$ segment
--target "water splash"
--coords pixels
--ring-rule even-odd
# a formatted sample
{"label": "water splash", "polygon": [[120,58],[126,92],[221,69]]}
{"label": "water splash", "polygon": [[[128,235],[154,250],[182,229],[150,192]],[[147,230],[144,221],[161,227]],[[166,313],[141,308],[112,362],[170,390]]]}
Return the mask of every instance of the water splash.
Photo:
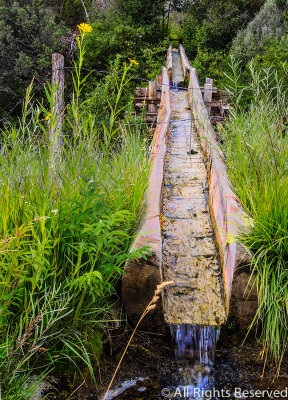
{"label": "water splash", "polygon": [[183,324],[170,324],[170,328],[172,336],[175,342],[175,355],[178,360],[185,358],[192,360],[194,360],[198,358],[201,363],[207,363],[212,356],[214,361],[214,355],[217,341],[219,337],[220,331],[220,327],[208,326],[195,325]]}
{"label": "water splash", "polygon": [[189,399],[200,399],[204,398],[195,394],[197,388],[204,392],[212,387],[213,383],[210,375],[212,367],[214,363],[216,346],[220,333],[220,328],[218,327],[183,324],[170,324],[170,328],[173,339],[175,343],[175,356],[178,362],[178,385],[187,390],[186,393],[189,393]]}

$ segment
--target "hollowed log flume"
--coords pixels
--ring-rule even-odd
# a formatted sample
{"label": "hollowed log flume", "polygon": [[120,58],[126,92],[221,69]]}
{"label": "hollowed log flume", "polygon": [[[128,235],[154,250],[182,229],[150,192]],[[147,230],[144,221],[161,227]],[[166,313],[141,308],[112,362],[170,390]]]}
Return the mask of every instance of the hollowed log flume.
{"label": "hollowed log flume", "polygon": [[[127,314],[133,323],[137,322],[152,297],[157,284],[165,280],[173,280],[175,284],[165,289],[164,300],[150,315],[144,322],[149,330],[160,331],[165,330],[165,323],[215,326],[223,324],[227,319],[229,312],[241,320],[242,327],[246,328],[253,318],[257,305],[255,291],[247,303],[244,294],[250,273],[237,267],[250,264],[250,255],[236,239],[239,230],[247,225],[247,216],[232,190],[222,153],[214,136],[214,132],[202,96],[196,72],[187,59],[184,49],[180,44],[179,51],[169,47],[167,55],[167,68],[162,68],[162,95],[157,124],[151,147],[151,159],[152,165],[146,196],[147,210],[132,248],[150,247],[151,255],[145,260],[127,262],[122,283],[122,295]],[[189,89],[182,91],[169,89],[170,78],[174,83],[174,88],[189,77]]]}

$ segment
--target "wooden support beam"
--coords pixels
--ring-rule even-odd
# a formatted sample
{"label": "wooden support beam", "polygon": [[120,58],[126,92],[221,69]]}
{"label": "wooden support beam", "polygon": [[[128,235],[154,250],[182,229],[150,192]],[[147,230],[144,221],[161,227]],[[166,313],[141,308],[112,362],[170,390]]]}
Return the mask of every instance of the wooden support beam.
{"label": "wooden support beam", "polygon": [[169,80],[172,78],[172,69],[173,65],[172,60],[172,46],[170,43],[170,45],[167,52],[166,66],[168,74]]}
{"label": "wooden support beam", "polygon": [[161,99],[157,98],[151,98],[139,97],[135,97],[134,100],[134,104],[139,103],[147,102],[145,103],[150,104],[155,104],[157,105],[161,103]]}
{"label": "wooden support beam", "polygon": [[[122,281],[122,297],[125,308],[130,320],[136,325],[145,308],[153,296],[156,285],[162,283],[162,276],[161,272],[162,264],[162,246],[161,223],[161,203],[162,189],[164,182],[164,173],[165,157],[167,150],[166,146],[171,114],[169,90],[169,80],[166,68],[162,68],[163,86],[163,90],[161,107],[158,116],[158,122],[151,145],[150,155],[151,167],[145,198],[145,209],[139,229],[135,235],[135,240],[131,249],[135,250],[145,246],[149,247],[150,255],[145,258],[137,260],[131,256],[126,262],[124,274]],[[153,310],[149,314],[141,323],[142,328],[153,332],[157,331],[162,333],[166,332],[167,327],[164,322],[161,301],[159,299],[159,305]]]}
{"label": "wooden support beam", "polygon": [[212,100],[210,103],[209,101],[209,105],[212,107],[220,107],[224,105],[225,105],[227,104],[222,101],[224,100]]}
{"label": "wooden support beam", "polygon": [[[149,85],[148,94],[149,99],[153,99],[157,98],[157,82],[155,81],[149,81]],[[153,113],[157,112],[158,109],[156,104],[152,103],[150,104],[148,104],[148,112]]]}
{"label": "wooden support beam", "polygon": [[229,111],[229,105],[227,104],[222,104],[220,107],[220,113],[222,117],[224,117],[226,113],[227,115]]}
{"label": "wooden support beam", "polygon": [[[214,81],[209,78],[206,78],[206,82],[209,81],[210,83],[205,83],[204,88],[204,92],[203,97],[204,103],[211,103],[212,99],[213,82]],[[208,116],[210,117],[211,111],[211,107],[209,104],[207,107]],[[212,80],[212,84],[211,82]]]}
{"label": "wooden support beam", "polygon": [[[212,93],[214,93],[214,94],[218,92],[218,91],[217,87],[214,87],[213,85],[212,89]],[[204,92],[204,86],[201,86],[200,88],[202,95]]]}
{"label": "wooden support beam", "polygon": [[148,97],[148,88],[146,87],[136,87],[135,92],[136,97]]}
{"label": "wooden support beam", "polygon": [[226,102],[231,99],[231,94],[227,91],[220,90],[219,92],[220,96],[221,99]]}
{"label": "wooden support beam", "polygon": [[206,78],[206,79],[205,83],[208,84],[213,84],[213,79],[210,78]]}
{"label": "wooden support beam", "polygon": [[157,91],[157,99],[158,97],[161,101],[162,89],[162,77],[161,75],[157,75],[156,77]]}

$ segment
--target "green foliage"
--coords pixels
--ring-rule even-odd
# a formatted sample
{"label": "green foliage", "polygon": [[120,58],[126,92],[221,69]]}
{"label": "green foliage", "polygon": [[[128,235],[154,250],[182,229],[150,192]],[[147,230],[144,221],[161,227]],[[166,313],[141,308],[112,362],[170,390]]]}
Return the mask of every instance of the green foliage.
{"label": "green foliage", "polygon": [[198,76],[201,82],[205,82],[205,77],[209,77],[213,78],[215,85],[220,86],[223,80],[224,72],[227,60],[227,53],[223,50],[215,51],[214,53],[206,52],[199,50],[193,62],[193,67],[196,68]]}
{"label": "green foliage", "polygon": [[[251,74],[250,61],[253,61],[253,71],[257,71],[263,77],[268,69],[274,70],[283,81],[286,87],[288,83],[285,62],[287,59],[287,23],[285,10],[286,2],[274,0],[267,0],[253,19],[249,23],[246,28],[239,32],[233,41],[230,51],[230,56],[236,57],[240,64],[242,69],[241,80],[243,86],[254,78]],[[251,96],[246,92],[242,100],[242,106],[246,100],[251,100]]]}
{"label": "green foliage", "polygon": [[92,24],[93,30],[87,39],[87,55],[85,64],[88,68],[101,69],[107,68],[117,57],[119,61],[128,62],[128,58],[136,59],[139,64],[137,68],[138,75],[155,79],[155,75],[159,73],[164,62],[168,44],[168,40],[158,41],[155,37],[150,38],[145,27],[137,27],[132,23],[127,25],[127,20],[124,20],[122,16],[115,15],[114,13],[108,13],[108,15],[102,17]]}
{"label": "green foliage", "polygon": [[[1,393],[5,399],[18,400],[29,398],[45,374],[54,369],[76,370],[81,375],[88,369],[96,386],[95,366],[99,365],[103,337],[106,328],[120,318],[110,306],[117,298],[116,285],[122,274],[125,261],[131,258],[138,259],[149,251],[145,248],[129,253],[129,247],[143,211],[143,196],[146,188],[149,171],[147,151],[141,131],[136,128],[130,131],[120,123],[115,125],[121,93],[127,81],[125,77],[131,66],[126,66],[125,73],[119,85],[115,103],[110,108],[110,117],[106,125],[99,126],[95,116],[86,108],[90,99],[83,99],[82,88],[86,81],[81,69],[85,49],[83,33],[79,41],[80,53],[79,62],[75,65],[74,84],[75,88],[63,128],[66,135],[59,155],[52,164],[50,134],[55,127],[56,117],[52,112],[54,88],[47,90],[49,109],[30,103],[31,86],[27,92],[27,99],[23,107],[23,114],[19,126],[8,126],[1,131],[0,178],[0,195],[3,200],[0,207],[0,361]],[[31,374],[37,371],[40,375],[37,381],[30,380]]]}
{"label": "green foliage", "polygon": [[132,23],[136,28],[143,27],[145,28],[147,36],[149,36],[151,40],[154,36],[154,41],[159,40],[160,36],[164,34],[164,27],[163,23],[165,18],[166,12],[165,5],[166,7],[166,0],[117,0],[116,3],[120,11],[123,15],[126,20],[128,17],[128,22]]}
{"label": "green foliage", "polygon": [[[92,75],[87,87],[87,95],[90,99],[88,106],[91,113],[95,115],[98,121],[102,121],[108,124],[110,108],[108,101],[109,100],[113,108],[117,97],[117,91],[121,80],[124,67],[122,63],[121,56],[118,56],[115,60],[111,62],[108,68],[109,71],[115,71],[115,73],[105,75],[96,73]],[[128,112],[129,108],[124,106],[128,106],[128,104],[132,104],[133,96],[133,89],[132,84],[130,81],[123,89],[122,95],[120,99],[119,109],[122,109],[121,116]],[[136,74],[138,69],[135,65],[133,68]]]}
{"label": "green foliage", "polygon": [[[263,355],[265,359],[265,365],[268,357],[274,359],[278,375],[284,353],[287,347],[288,317],[288,289],[287,285],[288,271],[288,204],[286,200],[288,195],[288,181],[287,177],[288,165],[287,159],[288,143],[288,122],[287,91],[275,72],[271,70],[256,72],[253,62],[250,66],[251,84],[244,86],[239,86],[239,75],[234,70],[230,78],[230,87],[235,95],[234,101],[235,109],[222,132],[223,146],[230,175],[236,192],[247,212],[252,217],[248,229],[242,233],[240,239],[251,251],[253,255],[252,264],[252,279],[254,272],[256,276],[254,283],[257,287],[259,300],[258,310],[254,320],[259,327],[261,340],[263,344]],[[251,101],[247,111],[240,109],[241,98],[247,90],[250,94]]]}
{"label": "green foliage", "polygon": [[[129,58],[137,61],[138,65],[131,65],[131,70],[135,76],[142,77],[148,79],[155,80],[155,76],[161,73],[161,68],[165,63],[166,53],[168,45],[168,40],[164,40],[154,44],[147,38],[147,34],[144,27],[137,28],[133,24],[129,25],[121,17],[109,12],[106,17],[100,18],[92,24],[93,28],[91,33],[87,38],[85,62],[85,67],[97,70],[89,78],[87,84],[86,95],[93,100],[89,103],[90,111],[98,115],[99,120],[104,120],[108,118],[110,110],[107,100],[111,101],[111,105],[117,97],[118,88],[122,78],[122,74],[125,68],[125,64],[130,65]],[[136,79],[131,79],[124,87],[119,105],[119,109],[123,108],[124,104],[130,104],[132,108],[133,95],[136,86],[144,86],[146,82],[142,82]],[[104,70],[115,71],[114,74],[97,73]],[[121,115],[123,118],[123,111]]]}
{"label": "green foliage", "polygon": [[[83,5],[80,0],[67,0],[63,1],[59,1],[58,10],[58,14],[57,16],[60,21],[64,20],[67,25],[70,26],[74,26],[80,23],[85,20],[86,16],[85,15],[85,10],[83,9]],[[53,2],[55,5],[54,1]]]}
{"label": "green foliage", "polygon": [[275,37],[271,37],[264,40],[260,46],[258,51],[253,59],[255,69],[260,73],[265,70],[274,70],[283,81],[286,87],[288,86],[288,82],[287,67],[286,65],[288,57],[288,46],[287,41],[288,37],[286,33],[279,39]]}
{"label": "green foliage", "polygon": [[165,4],[165,0],[155,0],[157,1],[150,0],[146,1],[140,0],[125,0],[127,1],[118,0],[117,4],[121,12],[127,16],[130,17],[134,24],[140,26],[158,24],[159,17],[162,15],[162,11]]}
{"label": "green foliage", "polygon": [[44,1],[40,0],[17,1],[7,0],[1,0],[0,15],[0,63],[1,67],[0,72],[0,107],[1,111],[5,110],[14,105],[19,98],[25,96],[25,89],[31,81],[32,77],[39,78],[50,64],[51,55],[53,51],[58,51],[62,48],[58,40],[66,31],[65,27],[63,23],[56,25],[53,13],[45,7]]}
{"label": "green foliage", "polygon": [[182,37],[184,48],[191,59],[195,59],[195,64],[201,81],[204,80],[208,73],[217,80],[221,80],[225,66],[225,59],[228,54],[231,43],[238,31],[242,29],[251,19],[259,7],[259,3],[242,0],[228,0],[230,1],[217,0],[212,3],[207,0],[201,0],[193,2],[185,16],[182,22]]}
{"label": "green foliage", "polygon": [[268,40],[279,39],[285,32],[285,27],[283,11],[276,0],[267,0],[263,6],[252,21],[248,24],[246,28],[238,33],[233,42],[231,50],[234,55],[239,59],[243,60],[244,64],[249,61],[254,57],[261,54],[265,49]]}
{"label": "green foliage", "polygon": [[183,44],[189,53],[191,57],[196,55],[198,49],[209,51],[210,52],[227,49],[238,30],[242,28],[249,20],[257,9],[256,5],[251,4],[251,2],[234,0],[226,1],[218,0],[212,3],[207,0],[202,1],[195,1],[189,10],[183,22]]}

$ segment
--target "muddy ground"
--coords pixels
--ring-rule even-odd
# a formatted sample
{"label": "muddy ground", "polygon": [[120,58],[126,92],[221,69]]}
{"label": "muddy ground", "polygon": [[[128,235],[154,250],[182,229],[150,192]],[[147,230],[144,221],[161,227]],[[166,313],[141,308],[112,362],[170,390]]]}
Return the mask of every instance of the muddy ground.
{"label": "muddy ground", "polygon": [[[112,398],[120,400],[162,400],[168,398],[167,393],[171,387],[177,387],[179,383],[179,364],[175,361],[173,344],[168,335],[153,334],[139,330],[132,342],[120,368],[112,387],[118,395]],[[242,337],[237,333],[229,334],[228,330],[224,328],[221,333],[216,352],[214,365],[211,374],[211,379],[216,390],[224,390],[217,399],[226,398],[235,399],[234,392],[235,387],[243,390],[262,390],[266,389],[283,390],[288,386],[288,361],[286,356],[283,363],[279,378],[274,381],[275,369],[269,364],[262,379],[263,361],[260,356],[261,348],[252,334],[242,345]],[[101,366],[98,389],[93,388],[93,384],[87,378],[84,384],[82,378],[72,382],[71,377],[60,377],[47,398],[57,400],[71,399],[76,400],[101,400],[108,386],[123,350],[130,336],[132,330],[128,328],[122,328],[114,331],[111,337],[113,344],[106,344]],[[273,397],[264,394],[257,398],[268,399],[274,398],[287,399],[283,396]],[[133,386],[121,393],[121,387],[122,383]],[[173,398],[185,398],[185,392],[178,396],[174,393]],[[160,394],[164,388],[164,396]],[[256,398],[251,396],[245,398]]]}

